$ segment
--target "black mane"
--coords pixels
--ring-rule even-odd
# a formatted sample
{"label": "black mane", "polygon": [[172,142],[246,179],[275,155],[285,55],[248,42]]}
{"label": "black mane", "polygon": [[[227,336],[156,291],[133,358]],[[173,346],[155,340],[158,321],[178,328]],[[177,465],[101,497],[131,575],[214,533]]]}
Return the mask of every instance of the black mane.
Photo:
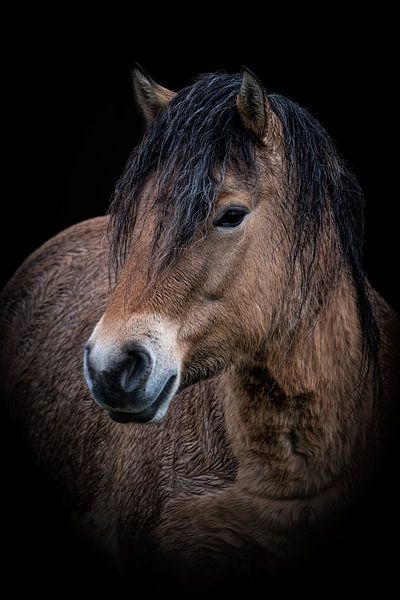
{"label": "black mane", "polygon": [[[161,224],[169,216],[168,228],[164,228],[162,250],[158,252],[160,260],[155,260],[160,270],[173,260],[180,248],[193,238],[193,234],[206,219],[214,204],[226,167],[242,167],[241,173],[253,173],[256,167],[253,136],[243,127],[237,111],[235,101],[240,83],[240,76],[213,74],[202,77],[191,86],[180,91],[167,107],[153,122],[132,155],[123,176],[117,184],[110,210],[112,240],[112,255],[117,269],[122,265],[131,242],[135,223],[137,206],[135,202],[149,181],[151,175],[155,175],[153,180],[157,188],[151,190],[164,218],[160,220]],[[154,242],[158,241],[160,232],[156,232]],[[173,210],[171,215],[171,199],[173,199]]]}
{"label": "black mane", "polygon": [[[240,170],[241,177],[255,177],[257,172],[255,150],[258,142],[242,124],[236,106],[236,99],[241,83],[241,75],[213,74],[203,76],[192,85],[180,91],[163,112],[155,119],[131,157],[124,173],[116,187],[110,210],[111,258],[117,272],[123,263],[132,241],[136,216],[137,199],[153,174],[157,188],[152,190],[154,201],[161,210],[161,217],[154,239],[155,264],[161,269],[171,264],[179,252],[197,233],[211,212],[227,167]],[[367,284],[362,262],[364,223],[364,199],[358,182],[339,157],[331,139],[315,118],[297,104],[282,96],[273,94],[268,96],[271,106],[283,125],[285,150],[288,164],[289,187],[296,190],[296,238],[293,242],[293,261],[301,260],[303,247],[313,239],[316,250],[327,210],[332,215],[340,243],[344,267],[349,269],[355,288],[364,343],[365,364],[376,363],[379,341],[378,331],[368,297]],[[306,295],[313,264],[307,263],[304,288]],[[163,221],[169,224],[163,228]]]}

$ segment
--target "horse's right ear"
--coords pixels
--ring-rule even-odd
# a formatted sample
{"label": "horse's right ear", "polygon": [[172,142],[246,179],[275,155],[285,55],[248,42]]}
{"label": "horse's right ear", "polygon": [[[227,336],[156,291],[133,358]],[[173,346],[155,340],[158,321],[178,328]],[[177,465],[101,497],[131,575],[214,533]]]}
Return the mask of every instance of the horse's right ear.
{"label": "horse's right ear", "polygon": [[169,102],[175,95],[176,93],[157,84],[144,70],[140,65],[136,64],[136,65],[132,72],[133,86],[135,97],[145,119],[147,124],[150,124],[157,115]]}

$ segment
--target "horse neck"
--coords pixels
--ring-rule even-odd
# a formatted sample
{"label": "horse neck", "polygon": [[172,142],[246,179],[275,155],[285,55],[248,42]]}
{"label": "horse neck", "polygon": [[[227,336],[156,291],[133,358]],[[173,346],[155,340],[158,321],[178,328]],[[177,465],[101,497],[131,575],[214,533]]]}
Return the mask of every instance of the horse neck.
{"label": "horse neck", "polygon": [[238,482],[245,489],[253,494],[275,498],[306,498],[316,496],[339,485],[349,486],[365,455],[373,410],[372,382],[368,379],[360,397],[361,340],[355,297],[350,282],[343,280],[317,318],[312,328],[305,328],[292,343],[282,343],[258,360],[250,367],[238,369],[224,379],[225,392],[224,405],[228,434],[239,463]]}

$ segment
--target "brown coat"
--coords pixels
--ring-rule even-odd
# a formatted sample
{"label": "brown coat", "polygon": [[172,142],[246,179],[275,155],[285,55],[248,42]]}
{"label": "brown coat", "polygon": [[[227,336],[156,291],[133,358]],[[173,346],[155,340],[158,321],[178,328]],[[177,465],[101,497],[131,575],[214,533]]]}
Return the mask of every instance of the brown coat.
{"label": "brown coat", "polygon": [[[325,529],[334,509],[342,509],[371,467],[376,448],[363,427],[364,412],[330,397],[329,390],[338,380],[327,357],[322,364],[313,351],[325,344],[334,348],[334,356],[346,351],[346,316],[335,309],[327,336],[322,336],[316,327],[314,344],[305,345],[293,369],[306,367],[311,378],[311,367],[326,369],[326,395],[322,403],[316,396],[288,396],[270,382],[262,370],[256,369],[241,392],[246,401],[231,403],[225,374],[189,387],[175,398],[164,421],[158,425],[117,424],[95,405],[85,385],[81,369],[83,345],[106,306],[108,297],[106,218],[97,218],[79,224],[57,235],[27,259],[2,294],[1,326],[3,369],[7,382],[8,409],[23,426],[35,456],[53,484],[61,486],[64,505],[68,505],[74,522],[92,539],[104,546],[120,565],[126,562],[130,567],[148,559],[168,570],[174,564],[179,577],[198,571],[205,578],[241,568],[243,574],[261,564],[263,569],[281,563],[282,557],[296,557],[310,550],[310,536],[315,543],[322,522]],[[385,389],[388,395],[394,385],[397,364],[393,347],[394,319],[386,304],[375,295],[383,341],[381,355],[386,367]],[[345,368],[338,360],[337,369]]]}

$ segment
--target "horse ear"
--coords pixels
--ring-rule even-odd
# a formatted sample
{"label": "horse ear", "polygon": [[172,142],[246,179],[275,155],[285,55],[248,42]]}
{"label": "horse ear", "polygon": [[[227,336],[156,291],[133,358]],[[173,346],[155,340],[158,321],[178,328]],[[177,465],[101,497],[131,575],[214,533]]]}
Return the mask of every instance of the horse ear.
{"label": "horse ear", "polygon": [[247,68],[243,66],[242,71],[242,80],[240,89],[236,101],[239,114],[245,127],[251,130],[260,140],[265,140],[268,132],[271,114],[271,108],[263,86],[257,77]]}
{"label": "horse ear", "polygon": [[161,86],[154,81],[144,70],[140,65],[136,64],[133,70],[132,75],[134,92],[136,100],[146,120],[147,124],[150,124],[157,115],[169,102],[175,95],[175,92]]}

